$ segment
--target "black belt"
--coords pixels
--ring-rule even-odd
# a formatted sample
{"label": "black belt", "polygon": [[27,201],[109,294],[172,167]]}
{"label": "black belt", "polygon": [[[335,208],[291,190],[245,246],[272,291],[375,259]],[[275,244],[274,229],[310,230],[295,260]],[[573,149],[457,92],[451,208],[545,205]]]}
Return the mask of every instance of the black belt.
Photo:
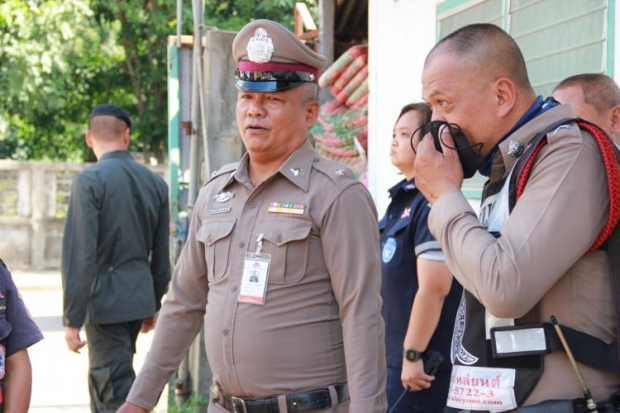
{"label": "black belt", "polygon": [[[243,398],[232,396],[226,393],[216,384],[213,388],[211,393],[212,399],[229,412],[236,413],[280,413],[278,401],[278,397],[273,397],[262,399],[257,399]],[[324,409],[332,407],[332,400],[329,389],[326,387],[304,392],[294,393],[289,393],[285,395],[287,408],[289,413],[293,413]],[[348,388],[347,384],[338,384],[333,386],[337,396],[337,399],[333,405],[343,403],[349,399]]]}

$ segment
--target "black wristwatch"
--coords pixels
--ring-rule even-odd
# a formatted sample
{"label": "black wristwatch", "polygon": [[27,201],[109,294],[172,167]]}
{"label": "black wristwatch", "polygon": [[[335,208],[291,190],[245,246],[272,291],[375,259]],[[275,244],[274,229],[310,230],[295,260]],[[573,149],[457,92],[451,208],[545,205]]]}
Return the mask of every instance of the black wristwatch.
{"label": "black wristwatch", "polygon": [[408,349],[404,349],[403,354],[404,359],[408,361],[413,362],[417,361],[423,358],[424,353],[413,348],[406,348]]}

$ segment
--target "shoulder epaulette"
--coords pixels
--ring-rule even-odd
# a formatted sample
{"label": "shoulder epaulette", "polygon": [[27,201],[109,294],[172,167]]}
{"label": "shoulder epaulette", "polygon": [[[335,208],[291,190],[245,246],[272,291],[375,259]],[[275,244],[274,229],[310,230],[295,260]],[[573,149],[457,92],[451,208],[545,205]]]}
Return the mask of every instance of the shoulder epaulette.
{"label": "shoulder epaulette", "polygon": [[204,184],[203,186],[207,185],[210,182],[220,176],[228,173],[233,172],[238,168],[239,162],[235,162],[235,163],[226,164],[221,168],[213,172],[211,175]]}
{"label": "shoulder epaulette", "polygon": [[345,187],[353,183],[358,181],[352,171],[344,165],[338,162],[322,158],[318,158],[313,164],[313,167],[320,172],[325,175],[339,187]]}

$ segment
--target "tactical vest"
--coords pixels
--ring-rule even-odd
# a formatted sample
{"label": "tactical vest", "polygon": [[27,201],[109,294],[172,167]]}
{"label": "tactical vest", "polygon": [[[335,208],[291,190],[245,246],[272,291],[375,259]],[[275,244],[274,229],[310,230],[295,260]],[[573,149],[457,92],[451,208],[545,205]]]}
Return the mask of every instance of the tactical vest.
{"label": "tactical vest", "polygon": [[[539,319],[536,307],[523,317],[515,320],[497,319],[487,312],[482,304],[469,291],[464,291],[456,318],[452,347],[452,357],[454,364],[451,389],[448,401],[449,411],[468,410],[472,411],[511,410],[522,405],[536,385],[543,372],[543,358],[546,353],[565,350],[553,326]],[[531,169],[540,150],[547,142],[547,133],[568,122],[576,121],[579,128],[590,133],[598,144],[605,164],[610,197],[609,216],[601,233],[587,253],[600,248],[608,251],[611,273],[611,286],[614,293],[617,331],[620,331],[620,225],[617,225],[620,214],[620,153],[608,136],[597,126],[579,119],[565,119],[552,125],[534,137],[505,179],[487,185],[483,194],[482,205],[492,205],[486,210],[481,211],[481,222],[486,221],[486,229],[497,237],[524,189]],[[608,344],[595,337],[561,325],[569,346],[576,360],[600,369],[610,370],[620,374],[619,342]],[[530,348],[510,348],[516,338]]]}

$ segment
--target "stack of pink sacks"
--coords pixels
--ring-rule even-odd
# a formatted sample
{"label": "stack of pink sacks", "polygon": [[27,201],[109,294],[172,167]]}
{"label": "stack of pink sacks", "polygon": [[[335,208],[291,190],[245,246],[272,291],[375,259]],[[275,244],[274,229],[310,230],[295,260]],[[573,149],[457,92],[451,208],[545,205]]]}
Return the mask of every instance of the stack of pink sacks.
{"label": "stack of pink sacks", "polygon": [[320,87],[329,88],[334,99],[323,103],[318,121],[310,130],[316,142],[318,151],[323,156],[340,161],[348,165],[361,180],[364,176],[367,168],[366,154],[367,148],[367,112],[368,90],[368,45],[358,45],[350,48],[333,63],[320,77],[318,83]]}

